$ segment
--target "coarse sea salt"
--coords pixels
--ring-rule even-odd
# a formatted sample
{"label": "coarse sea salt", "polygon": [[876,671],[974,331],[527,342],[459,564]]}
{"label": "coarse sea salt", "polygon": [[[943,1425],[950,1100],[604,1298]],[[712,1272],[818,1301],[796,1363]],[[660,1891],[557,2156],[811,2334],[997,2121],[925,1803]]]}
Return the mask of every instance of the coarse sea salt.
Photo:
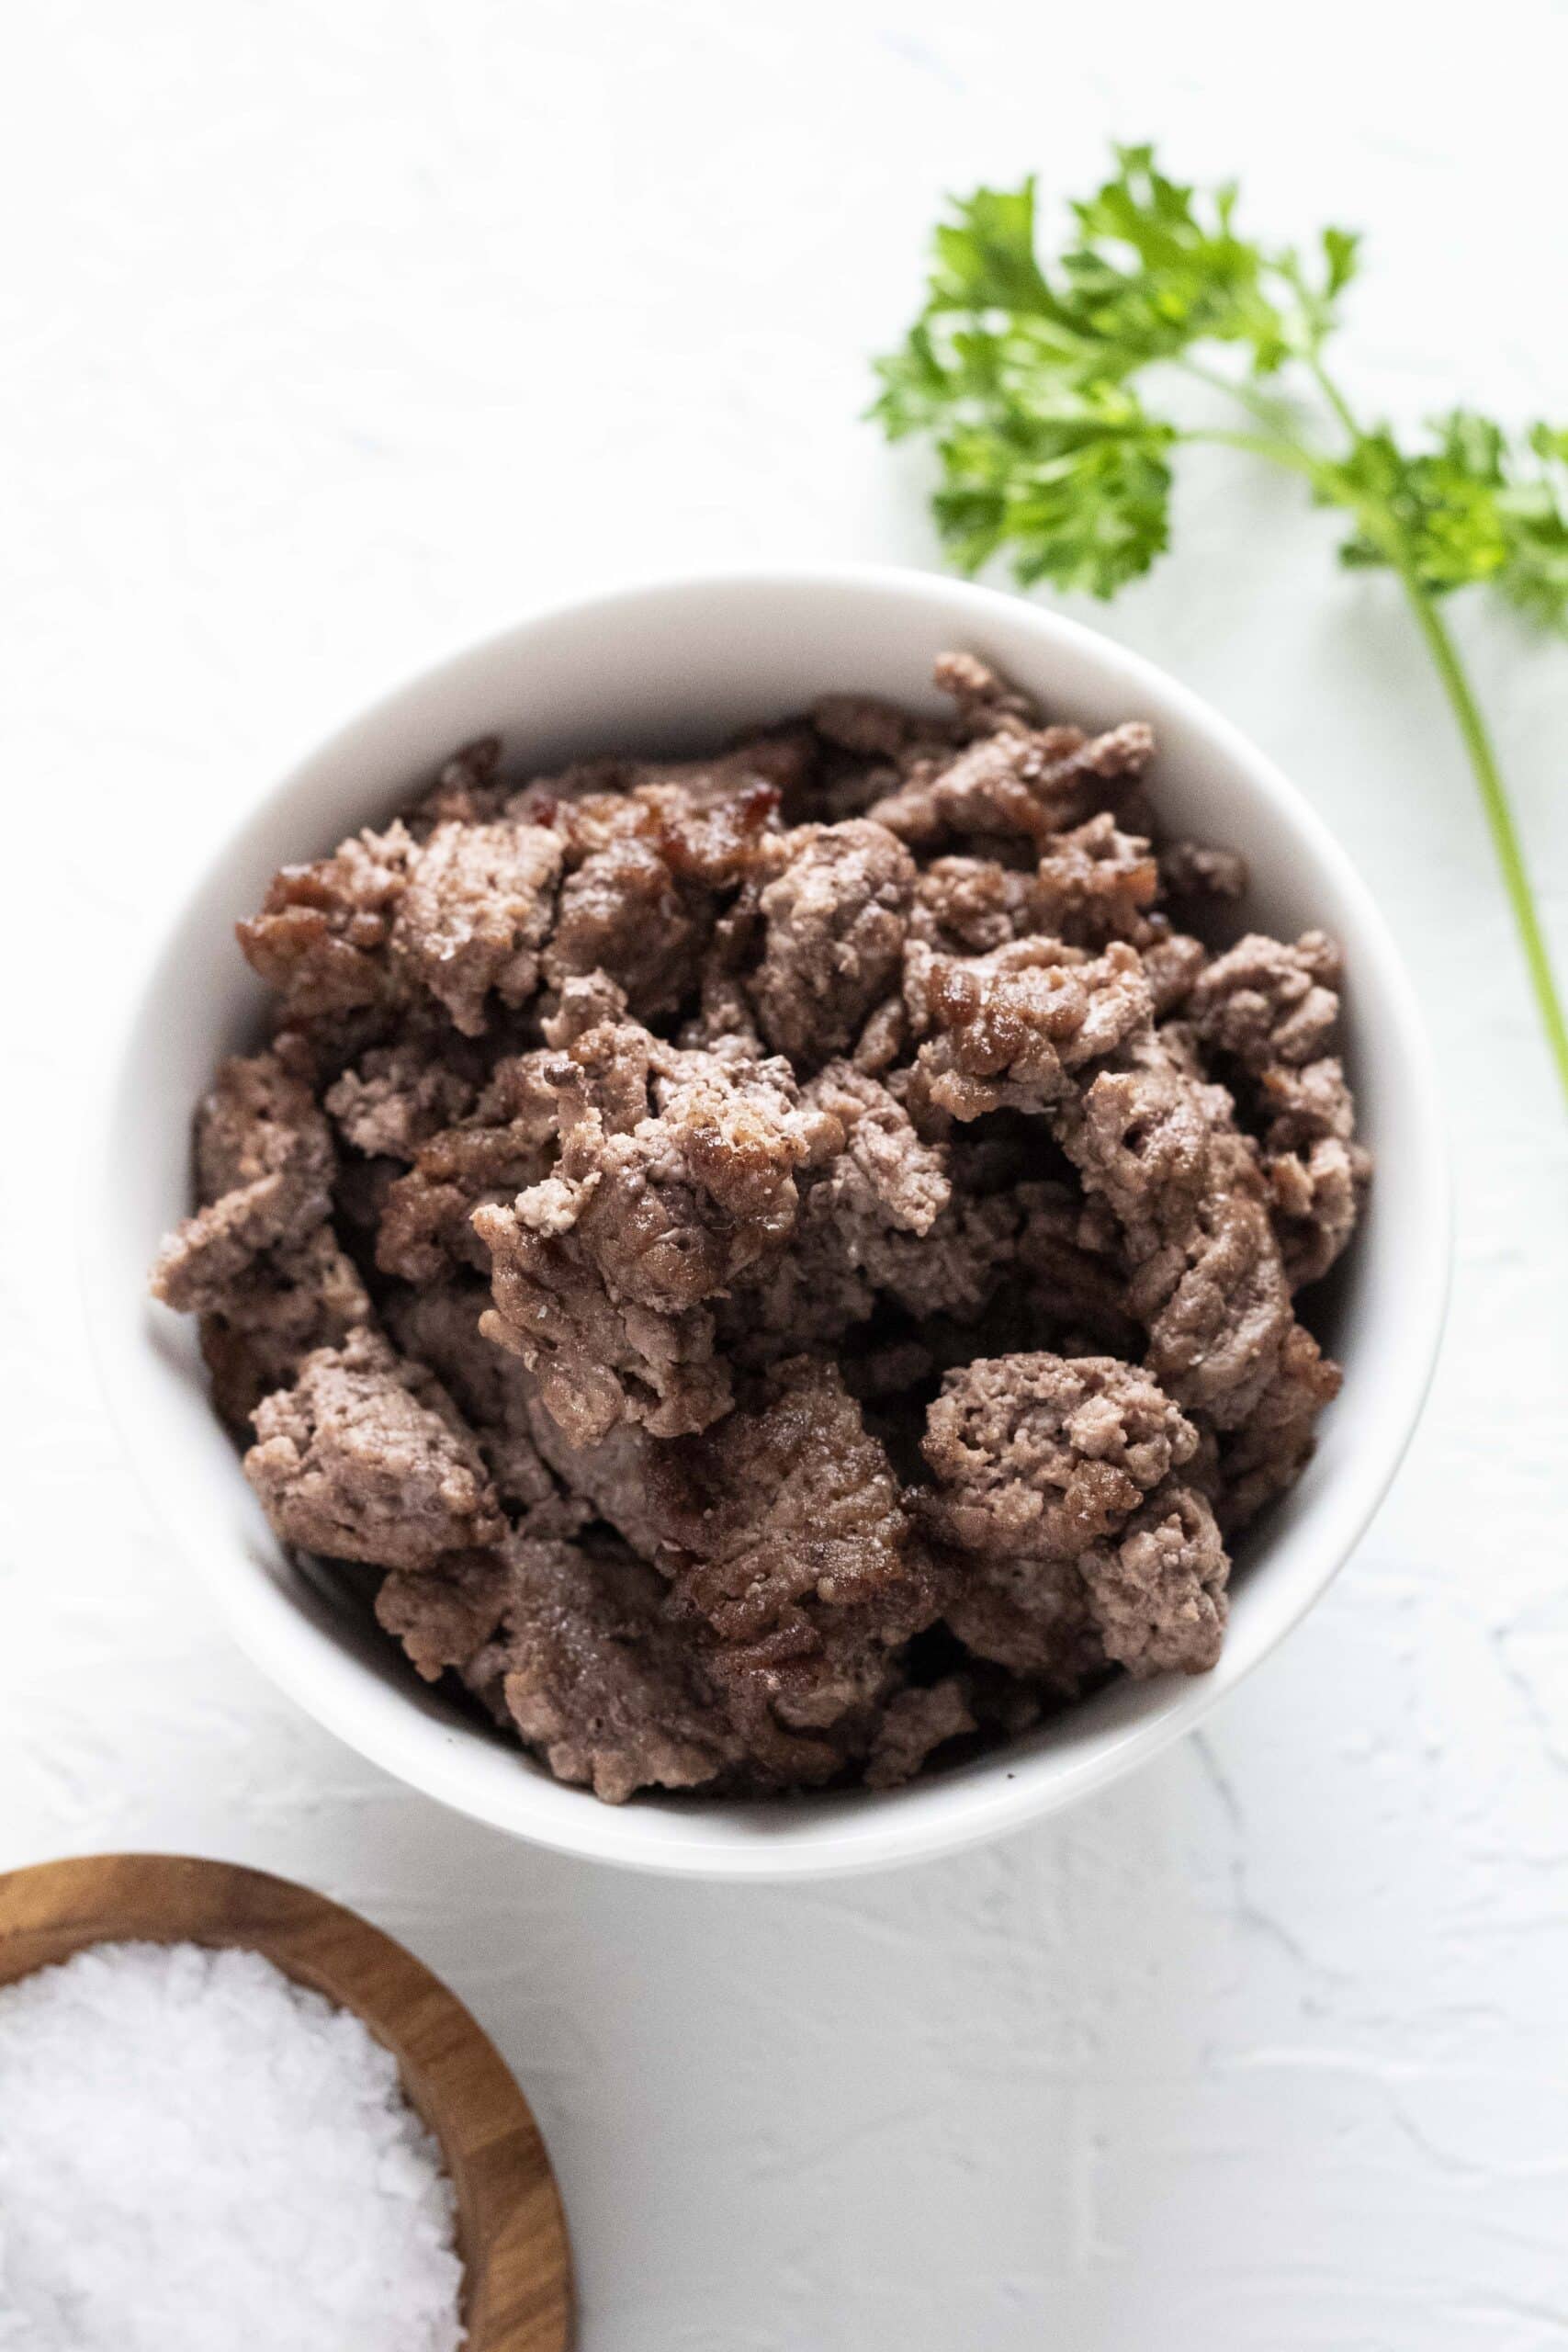
{"label": "coarse sea salt", "polygon": [[0,1990],[0,2346],[4,2352],[455,2352],[463,2342],[453,2192],[435,2143],[403,2097],[395,2060],[357,2018],[293,1983],[256,1952],[127,1941],[100,1944]]}

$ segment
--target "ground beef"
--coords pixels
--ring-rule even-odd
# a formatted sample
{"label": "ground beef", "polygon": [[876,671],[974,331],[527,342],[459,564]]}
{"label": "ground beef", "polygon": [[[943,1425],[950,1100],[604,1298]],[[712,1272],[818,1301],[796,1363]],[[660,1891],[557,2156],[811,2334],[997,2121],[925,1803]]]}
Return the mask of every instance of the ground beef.
{"label": "ground beef", "polygon": [[[381,1205],[376,1244],[376,1261],[382,1272],[417,1284],[443,1281],[460,1265],[488,1273],[490,1261],[469,1221],[479,1204],[502,1203],[546,1174],[557,1140],[558,1111],[551,1055],[542,1048],[500,1061],[469,1117],[440,1130],[415,1148],[412,1166],[388,1186]],[[635,1069],[627,1082],[636,1087],[641,1082]]]}
{"label": "ground beef", "polygon": [[486,1027],[487,1001],[492,989],[504,1006],[516,1010],[533,996],[539,976],[540,952],[550,930],[562,860],[560,844],[550,830],[525,823],[475,823],[454,820],[439,824],[420,852],[399,903],[392,931],[392,952],[443,1006],[462,1034],[477,1035]]}
{"label": "ground beef", "polygon": [[975,1362],[948,1376],[928,1416],[924,1452],[937,1484],[928,1508],[931,1523],[944,1540],[968,1552],[1077,1559],[1089,1545],[1122,1527],[1149,1492],[1196,1453],[1199,1439],[1192,1426],[1146,1372],[1111,1358],[1070,1359],[1037,1352]]}
{"label": "ground beef", "polygon": [[568,1532],[592,1516],[581,1489],[559,1487],[535,1436],[535,1388],[520,1361],[485,1337],[479,1327],[489,1304],[489,1288],[477,1279],[457,1277],[448,1283],[401,1290],[389,1298],[384,1309],[387,1329],[406,1357],[430,1367],[473,1430],[503,1506],[536,1533]]}
{"label": "ground beef", "polygon": [[1225,1091],[1194,1076],[1184,1057],[1156,1035],[1129,1056],[1133,1067],[1103,1071],[1057,1106],[1057,1129],[1088,1189],[1105,1202],[1119,1221],[1129,1271],[1128,1304],[1146,1329],[1150,1366],[1180,1404],[1206,1411],[1215,1428],[1231,1429],[1244,1421],[1272,1376],[1293,1322],[1289,1288],[1256,1156],[1233,1124]]}
{"label": "ground beef", "polygon": [[381,835],[367,831],[345,841],[332,856],[311,865],[284,867],[273,880],[258,916],[237,926],[240,944],[254,969],[279,996],[284,1014],[292,1017],[343,1013],[378,1003],[400,991],[389,951],[393,922],[419,848],[403,823],[396,821]]}
{"label": "ground beef", "polygon": [[403,1572],[387,1577],[377,1598],[377,1615],[429,1679],[452,1668],[495,1714],[538,1749],[556,1778],[590,1786],[604,1802],[620,1803],[643,1787],[692,1788],[713,1782],[739,1760],[739,1739],[701,1679],[694,1659],[661,1611],[662,1589],[656,1572],[614,1538],[593,1536],[571,1544],[513,1533],[492,1553],[461,1556],[442,1577]]}
{"label": "ground beef", "polygon": [[1115,1543],[1097,1543],[1082,1555],[1077,1566],[1107,1657],[1139,1679],[1166,1671],[1204,1672],[1216,1664],[1223,1641],[1229,1560],[1210,1505],[1199,1492],[1174,1480],[1165,1483],[1134,1515]]}
{"label": "ground beef", "polygon": [[613,756],[530,779],[491,737],[460,750],[402,816],[276,878],[240,942],[276,1000],[271,1045],[221,1067],[196,1120],[194,1210],[159,1256],[153,1290],[197,1317],[218,1410],[249,1443],[244,1468],[284,1543],[382,1571],[376,1612],[421,1675],[450,1683],[554,1773],[617,1803],[643,1789],[772,1792],[860,1781],[885,1789],[1027,1725],[1114,1677],[1206,1670],[1224,1635],[1229,1544],[1299,1477],[1339,1377],[1293,1305],[1350,1240],[1370,1176],[1337,1043],[1340,959],[1322,933],[1209,950],[1205,911],[1243,896],[1246,865],[1224,846],[1159,838],[1150,731],[1135,720],[1094,737],[1050,717],[970,652],[937,662],[934,716],[849,693],[715,756],[676,763]]}
{"label": "ground beef", "polygon": [[973,1657],[1002,1668],[1021,1686],[1056,1702],[1074,1699],[1106,1676],[1110,1662],[1076,1562],[1024,1554],[1014,1555],[956,1555],[946,1624]]}
{"label": "ground beef", "polygon": [[1160,844],[1156,857],[1162,895],[1170,900],[1196,902],[1212,901],[1233,902],[1244,896],[1249,876],[1246,859],[1234,851],[1201,844],[1183,838]]}
{"label": "ground beef", "polygon": [[1102,813],[1075,830],[1054,836],[1045,843],[1035,878],[1034,909],[1037,930],[1081,946],[1098,948],[1117,938],[1144,947],[1163,933],[1164,921],[1151,913],[1159,891],[1159,873],[1148,840],[1122,832],[1108,813]]}
{"label": "ground beef", "polygon": [[1142,1352],[1142,1332],[1130,1308],[1125,1269],[1118,1251],[1118,1236],[1106,1230],[1091,1205],[1069,1184],[1051,1179],[1017,1184],[1010,1195],[1021,1214],[1013,1259],[1026,1292],[1028,1317],[1058,1341],[1079,1337],[1090,1343],[1071,1352],[1110,1352],[1127,1360]]}
{"label": "ground beef", "polygon": [[455,1041],[434,1027],[423,1033],[416,1030],[392,1043],[371,1047],[327,1090],[322,1102],[341,1138],[362,1156],[413,1162],[423,1144],[470,1111],[479,1088],[479,1070]]}
{"label": "ground beef", "polygon": [[748,985],[759,1024],[770,1046],[801,1063],[815,1063],[849,1046],[868,1013],[897,987],[915,878],[914,862],[903,845],[880,825],[851,820],[836,826],[810,829],[779,845],[783,867],[761,890],[758,905],[763,932],[761,959]]}
{"label": "ground beef", "polygon": [[658,1560],[671,1577],[671,1611],[690,1627],[707,1672],[729,1696],[755,1744],[803,1778],[825,1777],[871,1733],[872,1711],[896,1683],[895,1653],[939,1614],[942,1585],[934,1559],[913,1524],[886,1453],[867,1429],[836,1367],[818,1357],[802,1357],[782,1363],[709,1434],[669,1448],[657,1465],[654,1495],[662,1538]]}
{"label": "ground beef", "polygon": [[1149,729],[1134,721],[1090,741],[1074,726],[1057,726],[1038,729],[1009,723],[946,757],[927,754],[901,761],[906,778],[896,790],[873,804],[867,814],[912,846],[951,845],[966,840],[1041,842],[1120,801],[1153,761],[1154,742]]}
{"label": "ground beef", "polygon": [[922,1037],[914,1070],[926,1099],[940,1111],[966,1121],[1005,1106],[1038,1113],[1069,1089],[1073,1071],[1111,1056],[1121,1044],[1149,1026],[1153,1007],[1140,956],[1131,946],[1116,942],[1093,960],[1056,940],[1031,936],[982,956],[961,958],[936,954],[917,941],[905,964],[905,993],[914,1034]]}
{"label": "ground beef", "polygon": [[338,1349],[321,1349],[306,1358],[295,1385],[265,1398],[254,1414],[257,1441],[244,1458],[246,1472],[280,1540],[322,1556],[413,1569],[433,1568],[445,1553],[469,1548],[501,1535],[504,1525],[476,1442],[429,1370],[402,1358],[370,1330],[359,1330]]}
{"label": "ground beef", "polygon": [[915,1777],[936,1748],[978,1729],[964,1678],[950,1675],[932,1685],[905,1689],[889,1701],[871,1746],[863,1774],[867,1787],[885,1789],[898,1786]]}
{"label": "ground beef", "polygon": [[1353,1140],[1354,1105],[1339,1057],[1326,1051],[1339,1015],[1340,954],[1325,933],[1312,931],[1291,945],[1251,933],[1201,971],[1191,984],[1184,1010],[1197,1038],[1232,1084],[1239,1111],[1260,1137],[1269,1204],[1286,1269],[1293,1289],[1317,1279],[1336,1261],[1354,1230],[1371,1172],[1370,1154]]}
{"label": "ground beef", "polygon": [[1316,1419],[1341,1386],[1340,1367],[1323,1355],[1316,1340],[1298,1323],[1288,1333],[1275,1373],[1242,1425],[1218,1442],[1218,1510],[1226,1532],[1236,1534],[1269,1502],[1293,1486],[1312,1454]]}
{"label": "ground beef", "polygon": [[374,1325],[374,1309],[359,1270],[325,1223],[298,1242],[272,1250],[254,1261],[246,1274],[226,1290],[220,1305],[201,1317],[200,1343],[220,1415],[235,1428],[244,1429],[263,1397],[288,1385],[302,1362],[316,1350],[340,1345],[354,1330]]}
{"label": "ground beef", "polygon": [[633,834],[612,842],[585,860],[562,888],[557,922],[545,957],[546,978],[557,991],[571,978],[604,971],[625,993],[630,1011],[649,1021],[671,1012],[696,984],[707,932],[705,907],[681,886],[658,847]]}
{"label": "ground beef", "polygon": [[182,1312],[220,1312],[262,1255],[304,1241],[330,1214],[333,1157],[330,1130],[307,1082],[288,1069],[276,1051],[225,1062],[197,1115],[194,1156],[197,1208],[164,1247],[151,1275],[154,1295]]}
{"label": "ground beef", "polygon": [[572,1544],[513,1537],[504,1550],[508,1579],[502,1626],[489,1645],[463,1664],[464,1676],[479,1695],[495,1694],[523,1739],[537,1747],[556,1778],[589,1785],[603,1801],[620,1803],[643,1787],[692,1788],[713,1782],[739,1757],[739,1740],[705,1685],[693,1653],[665,1612],[663,1589],[656,1572],[612,1537],[592,1537]]}
{"label": "ground beef", "polygon": [[728,1060],[703,1051],[667,1048],[654,1059],[648,1112],[629,1126],[606,1123],[587,1059],[594,1031],[549,1066],[558,1102],[558,1153],[552,1173],[505,1206],[486,1205],[474,1212],[473,1227],[491,1256],[496,1303],[483,1328],[537,1373],[543,1399],[574,1444],[592,1444],[626,1418],[666,1438],[704,1428],[726,1410],[731,1397],[726,1368],[716,1359],[710,1300],[729,1290],[749,1266],[781,1250],[794,1225],[798,1200],[794,1170],[804,1161],[842,1147],[839,1123],[804,1104],[787,1063]]}

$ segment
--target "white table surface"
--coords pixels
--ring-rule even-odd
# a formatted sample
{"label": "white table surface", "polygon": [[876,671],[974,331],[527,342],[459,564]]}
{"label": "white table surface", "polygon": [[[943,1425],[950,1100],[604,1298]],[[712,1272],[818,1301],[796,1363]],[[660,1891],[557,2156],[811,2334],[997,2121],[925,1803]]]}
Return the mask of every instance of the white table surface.
{"label": "white table surface", "polygon": [[[1085,186],[1110,135],[1159,134],[1178,166],[1245,175],[1257,220],[1299,233],[1333,216],[1376,232],[1348,339],[1367,395],[1410,417],[1462,392],[1509,415],[1568,405],[1559,177],[1568,13],[1546,0],[1500,0],[1450,47],[1433,17],[1338,0],[1289,17],[1204,0],[1102,12],[1018,0],[398,1],[63,3],[13,25],[0,155],[11,227],[0,404],[16,469],[4,532],[6,1101],[20,1114],[0,1164],[0,1864],[133,1845],[224,1855],[310,1880],[403,1938],[468,2000],[516,2066],[547,2132],[577,2243],[585,2352],[1545,2352],[1568,2341],[1568,1600],[1562,1478],[1568,1374],[1568,1153],[1466,772],[1387,588],[1330,571],[1331,522],[1219,458],[1181,490],[1179,559],[1102,623],[1211,695],[1293,772],[1353,849],[1401,937],[1442,1043],[1459,1182],[1457,1295],[1432,1408],[1395,1492],[1332,1595],[1201,1736],[1077,1814],[968,1859],[822,1890],[725,1892],[604,1874],[513,1846],[402,1790],[316,1730],[240,1659],[141,1506],[84,1360],[63,1172],[116,967],[251,792],[380,686],[550,594],[702,559],[853,556],[932,562],[918,468],[858,424],[866,355],[905,322],[940,190],[1040,165],[1057,188]],[[1463,620],[1568,964],[1567,659],[1473,613]]]}

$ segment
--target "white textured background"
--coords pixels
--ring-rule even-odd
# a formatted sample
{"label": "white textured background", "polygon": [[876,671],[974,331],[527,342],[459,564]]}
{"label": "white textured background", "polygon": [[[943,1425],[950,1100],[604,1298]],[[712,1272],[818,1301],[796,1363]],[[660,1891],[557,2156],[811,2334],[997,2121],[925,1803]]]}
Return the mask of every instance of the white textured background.
{"label": "white textured background", "polygon": [[[1464,393],[1507,414],[1568,406],[1560,179],[1568,9],[1498,0],[1450,48],[1432,16],[1349,0],[1288,14],[1201,0],[1099,10],[1024,0],[399,0],[61,1],[12,22],[5,96],[4,608],[6,1149],[0,1155],[0,1864],[139,1844],[232,1856],[315,1882],[404,1938],[467,1997],[513,2060],[545,2123],[575,2228],[586,2352],[1547,2352],[1568,2342],[1568,1590],[1563,1502],[1568,1155],[1465,771],[1387,589],[1330,572],[1331,523],[1219,458],[1182,490],[1177,560],[1104,623],[1211,695],[1295,774],[1361,860],[1406,948],[1442,1043],[1459,1175],[1458,1294],[1433,1406],[1393,1498],[1330,1599],[1203,1736],[1075,1816],[965,1860],[821,1891],[727,1893],[613,1877],[514,1848],[400,1790],[311,1727],[241,1662],[144,1513],[95,1394],[77,1324],[63,1170],[116,966],[253,790],[383,684],[547,594],[698,559],[873,555],[931,563],[918,469],[858,424],[866,354],[904,323],[940,190],[1040,165],[1058,190],[1097,171],[1105,136],[1158,133],[1179,168],[1242,175],[1258,223],[1301,232],[1333,216],[1372,231],[1371,273],[1350,307],[1357,379],[1403,416]],[[1567,657],[1463,616],[1568,964]]]}

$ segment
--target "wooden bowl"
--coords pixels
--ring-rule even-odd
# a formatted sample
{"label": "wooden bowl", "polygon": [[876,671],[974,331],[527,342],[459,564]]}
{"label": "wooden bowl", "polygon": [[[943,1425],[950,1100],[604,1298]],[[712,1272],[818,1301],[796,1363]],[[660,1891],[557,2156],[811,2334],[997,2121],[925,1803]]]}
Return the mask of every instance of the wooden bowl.
{"label": "wooden bowl", "polygon": [[398,2059],[407,2096],[442,2148],[457,2196],[458,2245],[465,2267],[466,2352],[564,2352],[571,2334],[570,2267],[562,2209],[546,2151],[529,2108],[494,2047],[453,1994],[402,1947],[348,1910],[301,1886],[265,1873],[214,1861],[129,1853],[63,1860],[0,1875],[0,1985],[97,1942],[130,1939],[248,1948],[262,1953],[291,1978],[355,2013]]}

